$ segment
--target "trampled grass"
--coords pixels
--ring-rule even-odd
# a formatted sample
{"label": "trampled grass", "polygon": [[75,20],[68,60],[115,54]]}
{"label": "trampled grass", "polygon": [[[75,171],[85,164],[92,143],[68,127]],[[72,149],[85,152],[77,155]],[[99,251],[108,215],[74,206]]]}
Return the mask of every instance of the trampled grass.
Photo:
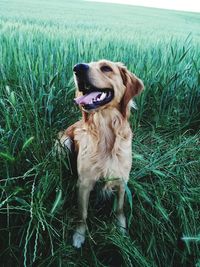
{"label": "trampled grass", "polygon": [[[0,3],[0,183],[0,257],[2,266],[157,266],[200,266],[200,223],[200,188],[199,184],[200,162],[199,129],[200,119],[200,56],[199,34],[200,14],[165,11],[117,5],[111,5],[73,1],[16,1]],[[88,223],[89,231],[86,243],[80,252],[71,246],[72,233],[76,222],[76,177],[69,162],[69,154],[59,160],[52,153],[53,143],[57,132],[80,118],[80,111],[73,105],[74,86],[72,76],[72,67],[76,62],[96,60],[104,58],[123,62],[143,80],[146,88],[142,95],[136,99],[139,109],[132,114],[130,122],[134,131],[133,148],[133,166],[127,191],[126,214],[129,221],[129,235],[122,237],[114,224],[115,197],[110,201],[98,203],[96,191],[91,194]]]}

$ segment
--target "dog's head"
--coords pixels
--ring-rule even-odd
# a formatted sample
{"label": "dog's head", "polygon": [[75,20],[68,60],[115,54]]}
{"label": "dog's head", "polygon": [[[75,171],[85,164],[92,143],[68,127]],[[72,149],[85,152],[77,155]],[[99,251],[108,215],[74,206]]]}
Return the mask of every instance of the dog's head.
{"label": "dog's head", "polygon": [[93,62],[86,64],[84,63],[75,65],[73,69],[74,73],[74,78],[77,89],[76,94],[75,102],[82,107],[84,111],[88,112],[107,108],[108,107],[113,107],[118,108],[121,112],[123,116],[127,116],[128,108],[130,102],[133,97],[139,94],[144,87],[142,81],[133,74],[127,70],[127,68],[121,63],[117,62],[113,62],[106,60],[101,60],[97,62]]}

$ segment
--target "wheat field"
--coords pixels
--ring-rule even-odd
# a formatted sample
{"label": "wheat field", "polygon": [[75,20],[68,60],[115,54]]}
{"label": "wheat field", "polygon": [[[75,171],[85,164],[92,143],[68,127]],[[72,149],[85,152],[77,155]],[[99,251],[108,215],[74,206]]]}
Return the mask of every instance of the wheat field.
{"label": "wheat field", "polygon": [[[167,267],[200,267],[200,186],[199,182],[200,162],[200,14],[112,4],[94,3],[82,1],[48,1],[13,0],[0,2],[0,198],[0,266],[78,266]],[[115,196],[110,200],[104,201],[98,197],[98,186],[90,198],[87,241],[81,250],[72,248],[72,235],[77,216],[76,187],[77,177],[67,153],[58,159],[53,153],[53,145],[57,132],[66,128],[81,117],[80,110],[73,104],[74,92],[74,84],[72,74],[72,66],[79,62],[89,62],[103,58],[122,62],[133,72],[142,79],[145,85],[145,91],[136,99],[138,110],[132,112],[130,122],[134,133],[133,144],[133,164],[127,192],[125,209],[129,227],[127,236],[122,236],[114,224]]]}

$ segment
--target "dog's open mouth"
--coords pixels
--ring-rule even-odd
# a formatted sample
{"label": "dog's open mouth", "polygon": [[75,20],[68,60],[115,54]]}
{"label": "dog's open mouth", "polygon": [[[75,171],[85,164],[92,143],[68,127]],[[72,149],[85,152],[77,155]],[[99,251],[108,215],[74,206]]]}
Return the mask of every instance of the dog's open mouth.
{"label": "dog's open mouth", "polygon": [[76,103],[77,104],[83,106],[83,108],[88,110],[95,109],[108,103],[113,99],[114,94],[113,90],[109,89],[99,89],[99,90],[95,88],[95,90],[90,90],[90,91],[86,93],[84,92],[83,96],[81,96],[79,97],[74,99]]}

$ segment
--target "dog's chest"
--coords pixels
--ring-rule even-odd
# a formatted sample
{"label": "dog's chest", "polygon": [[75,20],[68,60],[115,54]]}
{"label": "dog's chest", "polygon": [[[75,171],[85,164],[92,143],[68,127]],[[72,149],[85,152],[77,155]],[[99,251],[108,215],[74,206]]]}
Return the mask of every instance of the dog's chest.
{"label": "dog's chest", "polygon": [[79,148],[78,153],[78,157],[77,161],[78,171],[79,175],[84,176],[93,176],[93,178],[98,179],[101,177],[123,177],[128,179],[129,174],[131,166],[131,146],[132,132],[127,122],[124,126],[120,131],[109,124],[104,124],[98,126],[98,132],[96,129],[92,130],[92,128],[88,130],[83,128],[76,131],[75,141],[77,142]]}

